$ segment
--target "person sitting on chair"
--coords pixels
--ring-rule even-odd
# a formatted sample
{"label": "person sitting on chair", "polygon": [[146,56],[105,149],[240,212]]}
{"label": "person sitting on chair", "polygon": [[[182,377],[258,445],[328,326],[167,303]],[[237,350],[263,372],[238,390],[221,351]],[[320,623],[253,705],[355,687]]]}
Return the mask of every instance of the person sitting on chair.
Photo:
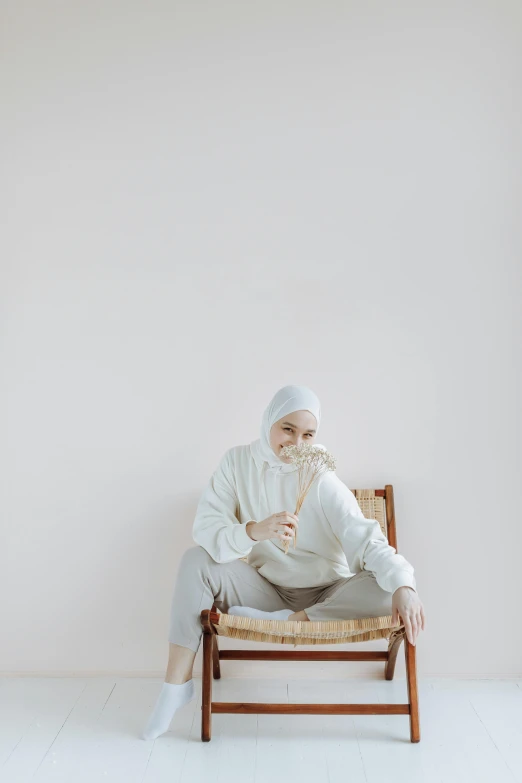
{"label": "person sitting on chair", "polygon": [[[343,620],[391,615],[394,626],[401,617],[409,643],[415,644],[418,633],[425,625],[424,609],[417,593],[413,566],[389,544],[377,520],[365,518],[354,494],[333,471],[322,472],[312,484],[298,516],[292,513],[298,493],[296,465],[287,457],[278,456],[284,446],[315,442],[321,419],[321,405],[315,393],[306,386],[289,385],[278,390],[263,414],[260,438],[247,445],[232,447],[224,455],[199,500],[193,525],[193,538],[197,545],[186,550],[180,561],[171,607],[169,635],[169,659],[165,681],[142,738],[152,740],[167,730],[176,710],[195,697],[192,667],[202,638],[201,612],[214,606],[224,613],[256,618],[298,621]],[[296,546],[292,546],[297,531]]]}

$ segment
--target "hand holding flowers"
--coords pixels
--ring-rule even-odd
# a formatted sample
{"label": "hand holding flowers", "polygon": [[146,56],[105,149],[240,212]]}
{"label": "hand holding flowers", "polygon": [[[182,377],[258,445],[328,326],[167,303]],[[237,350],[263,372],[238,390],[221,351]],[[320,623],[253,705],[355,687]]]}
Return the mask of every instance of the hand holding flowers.
{"label": "hand holding flowers", "polygon": [[[299,447],[290,445],[283,448],[280,453],[280,457],[288,457],[292,463],[298,465],[298,495],[294,514],[298,515],[307,494],[312,484],[317,477],[326,471],[335,470],[336,466],[336,460],[328,451],[320,446],[303,443]],[[288,554],[289,544],[289,539],[285,543],[285,554]],[[296,544],[297,534],[297,530],[295,530],[294,541],[294,549]]]}

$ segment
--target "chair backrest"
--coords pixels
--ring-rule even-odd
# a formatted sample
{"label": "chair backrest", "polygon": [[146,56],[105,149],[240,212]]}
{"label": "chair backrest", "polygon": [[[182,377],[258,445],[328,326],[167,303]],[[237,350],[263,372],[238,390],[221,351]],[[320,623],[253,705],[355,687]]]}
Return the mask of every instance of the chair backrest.
{"label": "chair backrest", "polygon": [[[393,485],[385,485],[385,489],[351,489],[352,492],[355,496],[364,516],[369,519],[375,519],[379,522],[382,532],[387,538],[389,544],[397,550],[397,542],[394,505]],[[248,561],[248,556],[241,558],[241,560]]]}
{"label": "chair backrest", "polygon": [[379,522],[382,532],[388,538],[388,543],[397,550],[397,542],[394,505],[393,485],[385,485],[385,489],[352,489],[364,516],[369,519],[375,519]]}

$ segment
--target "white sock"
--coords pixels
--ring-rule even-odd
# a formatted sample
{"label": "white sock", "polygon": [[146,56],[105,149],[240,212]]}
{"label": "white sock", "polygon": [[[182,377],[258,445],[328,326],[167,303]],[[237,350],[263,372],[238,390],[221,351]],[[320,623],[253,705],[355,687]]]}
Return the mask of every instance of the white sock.
{"label": "white sock", "polygon": [[173,684],[164,682],[153,712],[150,717],[147,725],[141,736],[142,739],[147,740],[155,739],[161,734],[167,731],[169,727],[174,714],[178,708],[195,698],[194,683],[193,678],[182,684]]}
{"label": "white sock", "polygon": [[242,616],[257,619],[287,620],[289,616],[293,614],[293,610],[285,609],[271,612],[263,611],[253,608],[241,606],[234,606],[229,608],[227,613],[231,615]]}

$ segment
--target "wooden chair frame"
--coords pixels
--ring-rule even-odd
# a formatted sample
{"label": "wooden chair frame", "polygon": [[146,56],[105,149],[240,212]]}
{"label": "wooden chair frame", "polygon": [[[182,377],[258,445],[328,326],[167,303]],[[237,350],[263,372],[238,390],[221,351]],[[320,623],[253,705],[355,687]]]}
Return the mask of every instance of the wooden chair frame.
{"label": "wooden chair frame", "polygon": [[[416,646],[410,644],[403,628],[401,633],[391,635],[387,651],[361,651],[357,652],[339,651],[303,651],[219,650],[216,629],[220,617],[214,604],[211,610],[202,610],[201,617],[203,632],[202,720],[201,741],[208,742],[211,738],[211,723],[212,713],[273,714],[362,714],[387,715],[394,714],[409,715],[410,741],[416,743],[420,741],[420,726],[416,663]],[[405,658],[408,702],[401,704],[330,704],[305,704],[222,702],[212,702],[212,679],[220,679],[220,660],[228,660],[351,661],[385,661],[384,676],[386,680],[393,680],[398,651],[403,638],[405,646]],[[383,490],[375,490],[375,495],[385,498],[386,528],[389,543],[397,550],[397,543],[393,487],[388,483]]]}

